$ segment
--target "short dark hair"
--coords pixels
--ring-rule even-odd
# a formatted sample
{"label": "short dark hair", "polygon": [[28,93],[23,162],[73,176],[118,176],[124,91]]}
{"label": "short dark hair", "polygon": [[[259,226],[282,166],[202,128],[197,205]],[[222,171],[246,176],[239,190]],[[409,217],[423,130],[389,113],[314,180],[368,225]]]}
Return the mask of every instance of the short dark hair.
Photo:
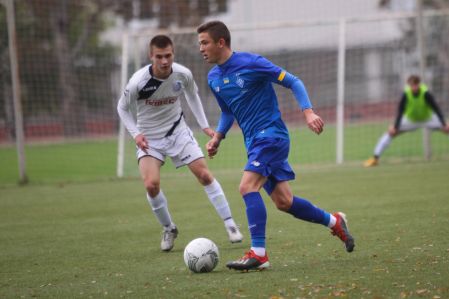
{"label": "short dark hair", "polygon": [[219,21],[212,21],[204,23],[197,28],[197,33],[199,34],[200,33],[207,32],[215,42],[217,42],[222,38],[224,39],[226,46],[230,47],[231,45],[231,37],[230,32],[226,25],[223,22]]}
{"label": "short dark hair", "polygon": [[171,39],[168,36],[164,35],[155,35],[151,40],[149,44],[150,50],[151,50],[153,46],[162,49],[167,47],[170,46],[173,48],[173,43]]}
{"label": "short dark hair", "polygon": [[416,85],[420,84],[421,80],[419,76],[417,75],[412,75],[407,79],[407,83],[409,84]]}

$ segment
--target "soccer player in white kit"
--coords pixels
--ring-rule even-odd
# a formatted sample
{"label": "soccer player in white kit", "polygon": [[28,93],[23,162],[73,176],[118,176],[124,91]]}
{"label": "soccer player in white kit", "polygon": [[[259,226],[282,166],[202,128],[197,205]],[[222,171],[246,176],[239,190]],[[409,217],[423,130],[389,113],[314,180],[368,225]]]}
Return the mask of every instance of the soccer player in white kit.
{"label": "soccer player in white kit", "polygon": [[135,72],[129,81],[117,107],[118,113],[125,126],[134,139],[137,147],[137,156],[139,168],[147,194],[147,199],[156,217],[164,229],[160,248],[164,251],[170,251],[174,245],[174,240],[177,236],[178,230],[172,219],[167,206],[167,200],[160,187],[160,168],[164,163],[166,156],[170,157],[177,168],[186,165],[202,185],[209,199],[222,219],[231,242],[241,242],[243,238],[232,216],[227,199],[219,183],[213,176],[208,168],[203,154],[189,127],[185,123],[180,101],[183,94],[193,114],[204,133],[210,137],[214,136],[214,132],[209,126],[198,93],[198,89],[190,70],[174,61],[174,53],[173,44],[170,38],[164,35],[157,35],[150,41],[149,50],[149,56],[152,63]]}

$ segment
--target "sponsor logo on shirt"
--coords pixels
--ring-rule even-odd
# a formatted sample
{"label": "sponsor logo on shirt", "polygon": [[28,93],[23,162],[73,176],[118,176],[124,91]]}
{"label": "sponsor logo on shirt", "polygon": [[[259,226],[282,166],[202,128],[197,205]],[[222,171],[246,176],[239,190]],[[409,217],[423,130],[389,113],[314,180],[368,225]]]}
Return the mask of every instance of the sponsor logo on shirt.
{"label": "sponsor logo on shirt", "polygon": [[223,79],[224,84],[228,84],[230,81],[228,80],[230,79],[226,77],[224,78]]}
{"label": "sponsor logo on shirt", "polygon": [[145,105],[158,106],[166,105],[175,103],[177,99],[177,97],[168,97],[170,98],[154,99],[146,99],[145,101]]}
{"label": "sponsor logo on shirt", "polygon": [[142,90],[146,92],[147,91],[153,91],[157,89],[159,87],[157,86],[150,86],[145,88]]}

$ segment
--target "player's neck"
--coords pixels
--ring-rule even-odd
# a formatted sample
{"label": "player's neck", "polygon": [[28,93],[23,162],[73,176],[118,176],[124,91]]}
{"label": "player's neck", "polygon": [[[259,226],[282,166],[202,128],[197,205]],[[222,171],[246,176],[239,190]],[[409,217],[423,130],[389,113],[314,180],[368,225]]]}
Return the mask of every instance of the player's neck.
{"label": "player's neck", "polygon": [[231,56],[232,56],[233,52],[231,49],[227,49],[223,52],[223,56],[222,54],[219,60],[218,58],[217,64],[220,65],[221,65],[227,62]]}
{"label": "player's neck", "polygon": [[158,69],[153,66],[155,65],[152,65],[151,68],[151,74],[155,79],[164,80],[168,78],[171,74],[172,73],[172,69],[171,67],[169,72],[164,72],[158,71]]}

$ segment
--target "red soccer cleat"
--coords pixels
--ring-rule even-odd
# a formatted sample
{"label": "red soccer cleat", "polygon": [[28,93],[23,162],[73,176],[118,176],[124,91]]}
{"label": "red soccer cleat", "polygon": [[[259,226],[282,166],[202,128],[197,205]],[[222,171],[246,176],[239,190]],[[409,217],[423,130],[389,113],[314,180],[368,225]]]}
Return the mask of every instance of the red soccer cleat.
{"label": "red soccer cleat", "polygon": [[263,257],[256,255],[253,250],[249,250],[251,251],[245,253],[243,257],[236,261],[232,261],[227,263],[226,266],[230,269],[245,271],[254,270],[263,270],[269,267],[270,266],[267,254]]}
{"label": "red soccer cleat", "polygon": [[344,242],[346,249],[347,252],[351,252],[353,251],[355,246],[354,241],[354,239],[349,232],[347,224],[346,216],[343,212],[338,212],[333,214],[334,217],[336,217],[336,224],[331,228],[332,232],[331,231],[332,234],[337,236],[338,237]]}

